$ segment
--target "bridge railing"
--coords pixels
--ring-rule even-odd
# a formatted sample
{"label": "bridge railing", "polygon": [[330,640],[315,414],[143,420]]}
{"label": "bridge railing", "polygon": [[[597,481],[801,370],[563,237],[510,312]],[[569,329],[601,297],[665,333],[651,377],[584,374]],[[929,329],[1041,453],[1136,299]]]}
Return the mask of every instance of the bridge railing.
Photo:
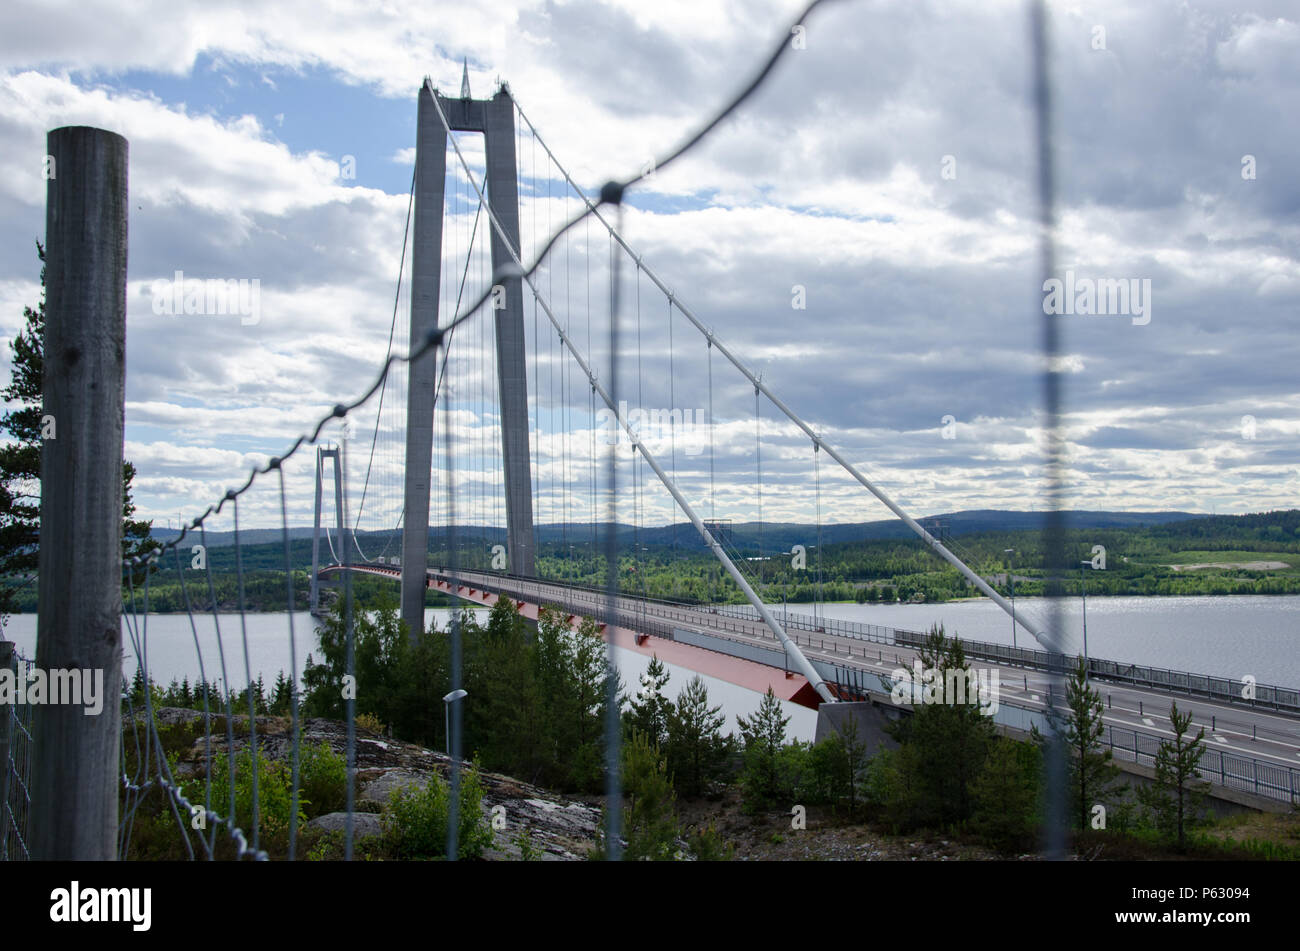
{"label": "bridge railing", "polygon": [[[30,793],[32,757],[32,708],[29,703],[0,703],[0,861],[29,860],[30,855],[27,843],[28,818],[31,804]],[[7,670],[16,676],[20,664],[30,673],[33,662],[19,654],[12,642],[0,641],[0,670]]]}
{"label": "bridge railing", "polygon": [[[730,606],[709,609],[647,600],[638,608],[620,607],[612,620],[616,625],[773,667],[788,669],[789,663],[780,647],[755,644],[682,628],[667,610],[689,611],[692,621],[725,632],[752,633],[752,628],[726,622],[726,617],[747,618],[744,607]],[[1197,773],[1207,782],[1300,805],[1300,769],[1206,747]],[[911,648],[921,645],[925,634],[877,626],[791,615],[787,625],[791,638],[804,647],[826,650],[844,650],[846,646],[809,634],[846,635],[878,644],[876,651],[847,644],[846,660],[860,654],[864,660],[885,661],[884,647]],[[575,587],[512,576],[474,572],[473,585],[502,594],[531,594],[538,602],[551,603],[577,614],[587,605],[597,605],[605,616],[604,594]],[[889,694],[889,681],[881,674],[819,658],[809,658],[820,674],[844,695],[864,696],[872,692]],[[1161,741],[1160,736],[1108,725],[1102,740],[1117,758],[1152,766]],[[1004,703],[999,709],[998,722],[1026,733],[1032,727],[1049,728],[1043,712]],[[1005,648],[1009,652],[1049,655],[1045,652]],[[970,656],[980,656],[967,642],[962,641]],[[975,647],[1003,648],[974,642]],[[901,664],[901,655],[893,654],[894,661]],[[633,599],[623,594],[620,604]]]}
{"label": "bridge railing", "polygon": [[[1205,746],[1197,771],[1199,777],[1209,783],[1300,806],[1300,769]],[[1101,740],[1116,758],[1153,767],[1163,738],[1156,735],[1108,724]],[[813,660],[822,676],[848,693],[866,697],[869,692],[888,693],[891,686],[886,676],[857,668],[819,660]],[[995,718],[1001,724],[1026,733],[1035,725],[1041,732],[1050,728],[1044,712],[1002,703]],[[700,644],[699,645],[731,654],[732,646]]]}
{"label": "bridge railing", "polygon": [[[1259,683],[1247,683],[1228,678],[1090,657],[1087,662],[1090,677],[1164,691],[1203,697],[1228,703],[1300,714],[1300,689]],[[928,636],[923,633],[835,619],[814,618],[804,614],[782,615],[782,625],[799,630],[815,631],[911,648],[921,647]],[[968,657],[1059,673],[1070,673],[1077,662],[1077,658],[1041,650],[962,639],[963,649]],[[756,618],[758,613],[751,606],[727,605],[717,610],[735,617]]]}

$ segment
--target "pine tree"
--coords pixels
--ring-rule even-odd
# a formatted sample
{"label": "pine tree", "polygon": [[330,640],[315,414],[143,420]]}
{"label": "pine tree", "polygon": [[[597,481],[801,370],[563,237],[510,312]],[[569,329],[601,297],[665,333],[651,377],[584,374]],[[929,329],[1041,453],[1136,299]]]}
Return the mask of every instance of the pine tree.
{"label": "pine tree", "polygon": [[1069,752],[1068,777],[1073,809],[1080,830],[1088,828],[1090,812],[1094,805],[1100,804],[1116,795],[1114,787],[1119,771],[1110,749],[1102,749],[1101,740],[1104,730],[1102,701],[1099,693],[1088,685],[1084,660],[1080,658],[1067,684],[1066,712],[1062,713],[1052,708],[1047,709],[1048,722],[1062,737]]}
{"label": "pine tree", "polygon": [[639,678],[640,688],[635,696],[630,700],[625,722],[630,729],[641,730],[652,744],[663,746],[668,739],[669,715],[672,706],[664,691],[670,677],[664,664],[654,655],[646,670]]}
{"label": "pine tree", "polygon": [[1158,828],[1175,839],[1179,850],[1185,850],[1187,830],[1199,821],[1208,784],[1198,778],[1197,768],[1205,750],[1203,725],[1194,738],[1188,736],[1193,713],[1180,714],[1174,701],[1169,716],[1174,736],[1161,742],[1155,758],[1155,786],[1138,789],[1138,798],[1151,812]]}
{"label": "pine tree", "polygon": [[1017,851],[1033,844],[1036,833],[1042,759],[1040,748],[1035,744],[999,737],[992,745],[983,770],[973,785],[975,808],[972,823],[975,831],[996,848],[1008,851]]}
{"label": "pine tree", "polygon": [[856,716],[848,715],[836,731],[842,742],[843,770],[844,781],[847,789],[850,811],[856,808],[858,791],[861,776],[866,767],[868,759],[868,743],[861,733]]}
{"label": "pine tree", "polygon": [[686,797],[698,796],[704,791],[705,785],[717,775],[730,749],[730,744],[720,731],[727,718],[721,711],[721,705],[709,706],[707,689],[702,678],[696,674],[679,694],[675,704],[668,708],[668,760],[676,788]]}
{"label": "pine tree", "polygon": [[887,729],[905,747],[897,761],[899,768],[907,772],[902,785],[912,792],[911,819],[921,825],[961,824],[971,817],[974,806],[972,787],[982,768],[996,734],[992,719],[981,710],[985,698],[966,690],[965,702],[955,702],[958,698],[944,696],[950,675],[964,684],[975,685],[959,638],[947,638],[942,625],[935,625],[917,654],[923,669],[936,671],[936,701],[913,704],[911,715],[890,725]]}
{"label": "pine tree", "polygon": [[791,718],[782,714],[782,706],[770,686],[758,709],[751,718],[737,717],[744,744],[745,767],[742,782],[747,808],[761,808],[781,794],[779,765],[781,751],[785,741],[785,730]]}
{"label": "pine tree", "polygon": [[675,857],[678,828],[673,809],[675,797],[665,761],[658,747],[639,731],[633,731],[623,751],[623,782],[628,802],[625,826],[627,846],[623,856],[629,860],[669,861]]}
{"label": "pine tree", "polygon": [[[11,383],[0,391],[0,398],[19,405],[0,416],[0,429],[14,440],[0,448],[0,580],[0,622],[15,610],[18,590],[34,577],[39,564],[41,448],[45,425],[43,407],[43,347],[45,323],[45,248],[37,241],[36,246],[41,267],[41,298],[36,308],[24,307],[25,325],[10,344],[12,369]],[[162,546],[150,536],[152,521],[133,520],[135,508],[131,498],[131,484],[136,471],[130,462],[123,463],[123,558],[139,557]]]}

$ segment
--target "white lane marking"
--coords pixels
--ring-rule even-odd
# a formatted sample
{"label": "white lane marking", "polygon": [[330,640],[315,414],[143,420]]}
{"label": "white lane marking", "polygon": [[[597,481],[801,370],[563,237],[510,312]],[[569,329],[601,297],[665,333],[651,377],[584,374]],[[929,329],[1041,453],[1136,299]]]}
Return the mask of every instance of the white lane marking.
{"label": "white lane marking", "polygon": [[1148,726],[1154,727],[1155,725],[1153,720],[1147,717],[1143,717],[1143,723]]}

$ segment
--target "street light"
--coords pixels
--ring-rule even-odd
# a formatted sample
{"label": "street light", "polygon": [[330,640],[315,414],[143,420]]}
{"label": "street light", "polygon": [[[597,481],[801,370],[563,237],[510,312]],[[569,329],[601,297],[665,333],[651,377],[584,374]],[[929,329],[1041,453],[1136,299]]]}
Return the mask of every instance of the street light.
{"label": "street light", "polygon": [[[1008,558],[1008,580],[1010,587],[1010,592],[1012,608],[1011,618],[1013,638],[1013,649],[1016,649],[1016,630],[1014,596],[1014,576],[1010,558]],[[1010,555],[1015,553],[1015,549],[1005,549],[1004,553]]]}
{"label": "street light", "polygon": [[445,708],[446,746],[446,754],[450,759],[450,737],[449,714],[451,703],[459,700],[467,696],[467,691],[463,689],[458,689],[449,693],[443,697]]}

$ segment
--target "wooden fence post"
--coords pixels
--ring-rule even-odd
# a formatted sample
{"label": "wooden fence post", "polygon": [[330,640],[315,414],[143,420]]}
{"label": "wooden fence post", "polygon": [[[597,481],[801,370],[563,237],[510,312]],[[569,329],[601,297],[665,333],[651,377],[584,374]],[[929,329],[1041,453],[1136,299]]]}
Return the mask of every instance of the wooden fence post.
{"label": "wooden fence post", "polygon": [[53,430],[42,442],[37,667],[47,675],[66,670],[80,677],[83,693],[99,684],[99,712],[89,716],[87,704],[45,703],[33,706],[31,848],[33,859],[107,860],[116,858],[120,773],[119,750],[121,718],[123,458],[127,244],[127,140],[113,132],[87,127],[62,127],[49,132],[46,234],[46,322],[44,334],[43,411]]}

